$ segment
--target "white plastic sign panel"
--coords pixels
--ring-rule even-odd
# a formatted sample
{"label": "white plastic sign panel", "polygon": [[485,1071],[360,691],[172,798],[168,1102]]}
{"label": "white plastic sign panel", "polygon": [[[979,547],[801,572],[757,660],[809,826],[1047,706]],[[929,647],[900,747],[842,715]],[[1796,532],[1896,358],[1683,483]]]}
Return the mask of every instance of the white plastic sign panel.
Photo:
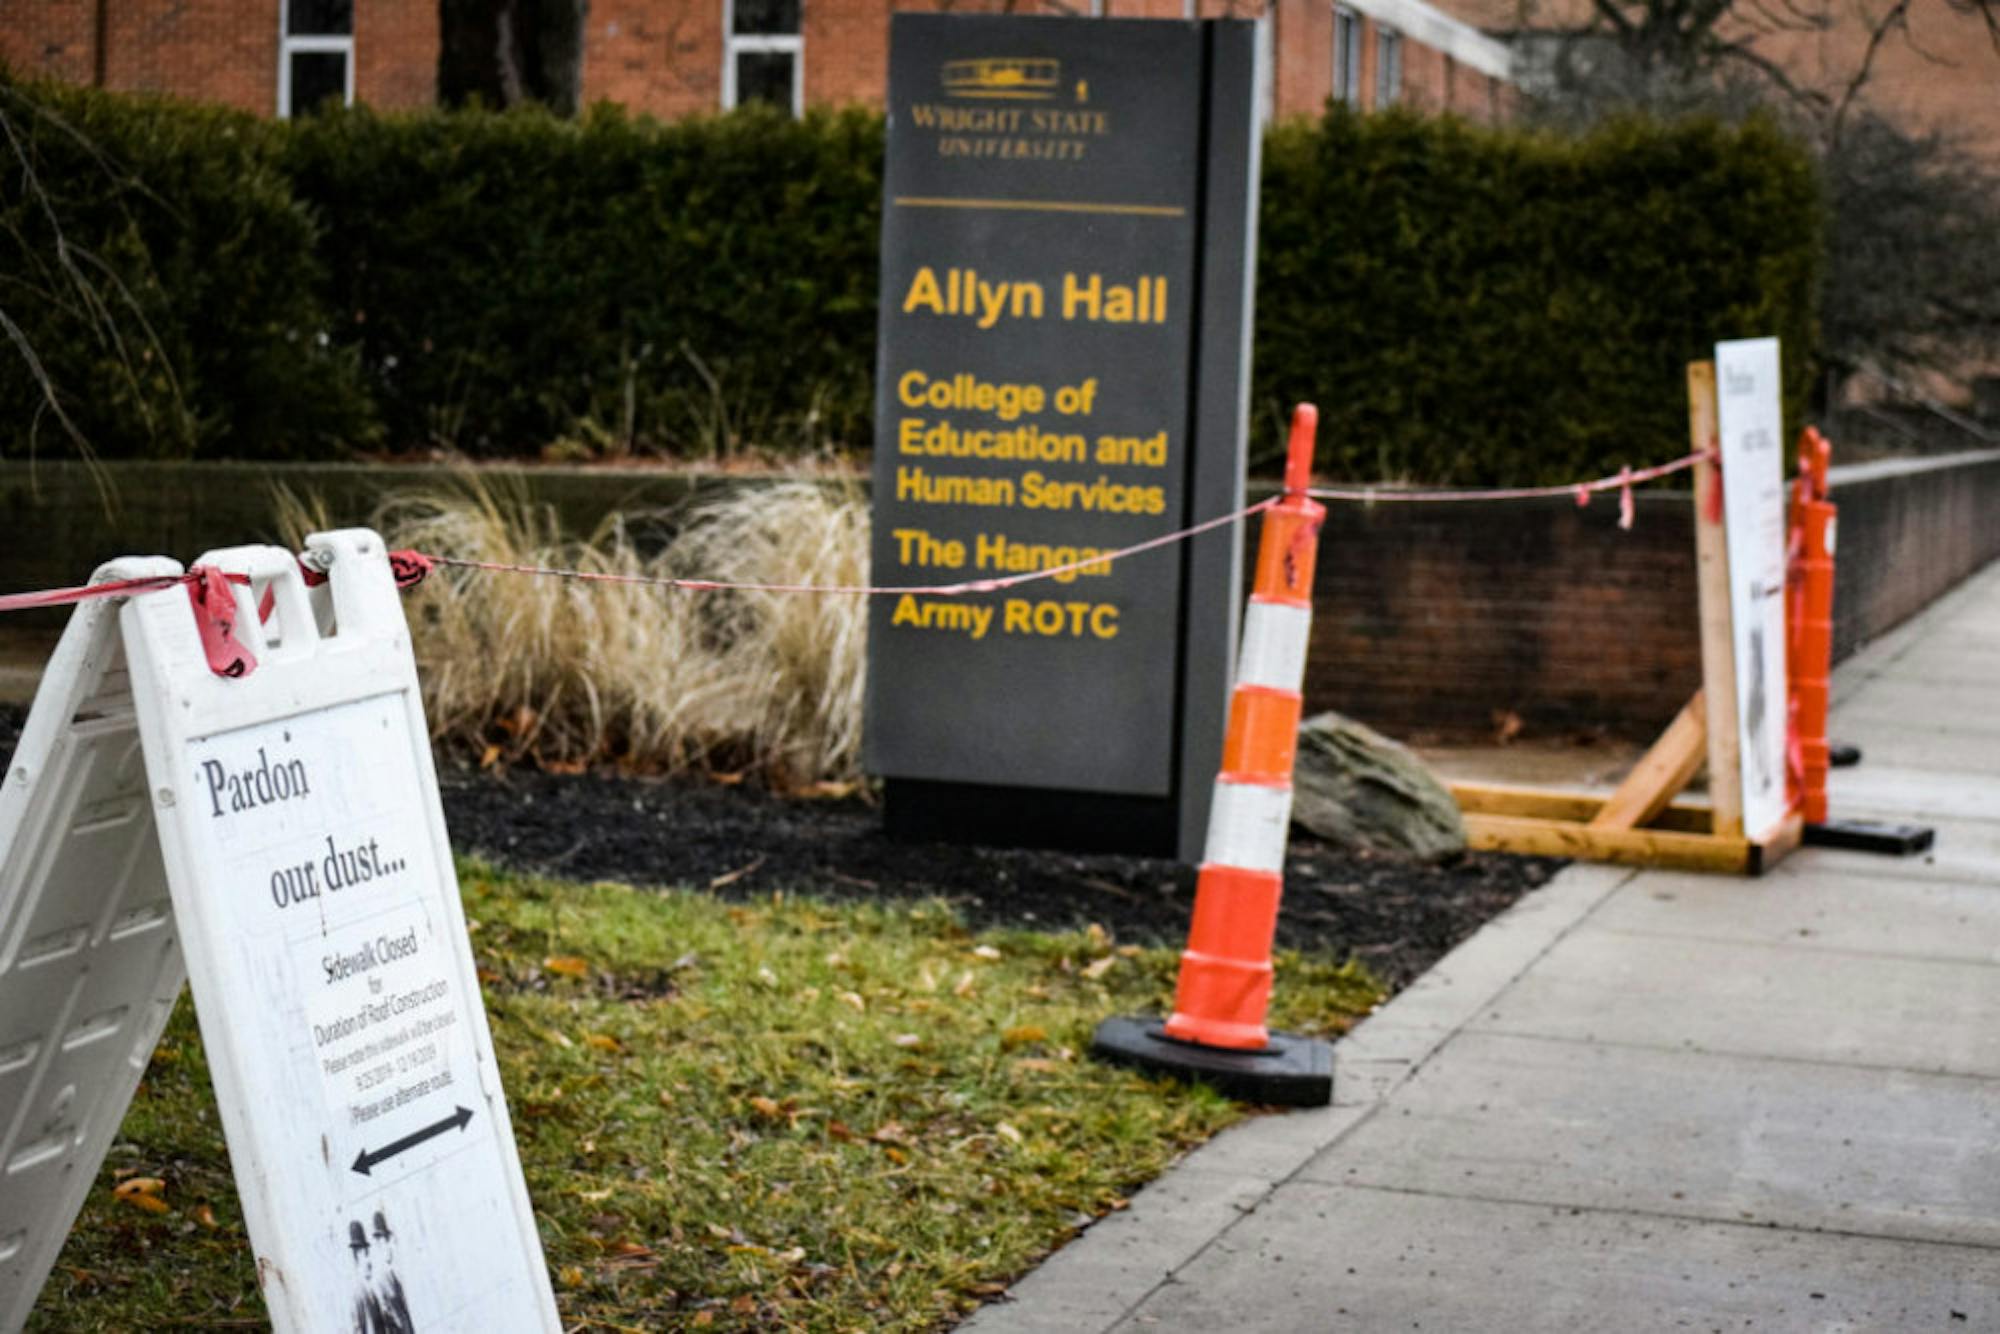
{"label": "white plastic sign panel", "polygon": [[1744,830],[1754,839],[1769,833],[1785,818],[1787,806],[1786,751],[1789,731],[1785,620],[1787,549],[1779,343],[1775,337],[1717,343],[1715,351],[1725,527],[1729,553],[1731,622],[1735,665]]}
{"label": "white plastic sign panel", "polygon": [[[69,1233],[182,986],[184,974],[168,888],[147,796],[147,780],[113,601],[96,601],[77,608],[48,665],[0,792],[0,1330],[18,1330],[26,1319]],[[176,562],[154,558],[118,561],[98,571],[97,580],[180,574]]]}
{"label": "white plastic sign panel", "polygon": [[[402,608],[380,538],[359,529],[310,538],[330,582],[309,595],[292,555],[275,547],[246,547],[211,553],[202,561],[251,578],[236,594],[257,670],[233,681],[208,670],[183,590],[136,597],[122,612],[156,820],[207,1055],[266,1302],[276,1330],[557,1331],[559,1322],[507,1115],[451,862]],[[261,630],[253,607],[268,589],[275,611]]]}

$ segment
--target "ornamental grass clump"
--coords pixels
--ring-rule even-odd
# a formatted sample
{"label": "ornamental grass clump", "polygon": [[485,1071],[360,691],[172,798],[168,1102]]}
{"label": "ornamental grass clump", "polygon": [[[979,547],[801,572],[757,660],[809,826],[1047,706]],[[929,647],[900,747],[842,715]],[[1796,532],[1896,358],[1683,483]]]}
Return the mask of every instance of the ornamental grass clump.
{"label": "ornamental grass clump", "polygon": [[[476,753],[482,763],[531,762],[563,771],[605,761],[648,772],[754,773],[781,790],[850,780],[857,774],[866,610],[859,596],[690,590],[443,567],[411,598],[408,611],[433,735]],[[865,504],[853,488],[805,481],[739,488],[672,514],[612,515],[583,538],[566,534],[553,509],[502,483],[469,478],[450,490],[393,499],[376,518],[391,545],[465,559],[637,578],[684,578],[760,584],[861,584],[867,576],[868,524]],[[664,543],[640,537],[665,532]]]}

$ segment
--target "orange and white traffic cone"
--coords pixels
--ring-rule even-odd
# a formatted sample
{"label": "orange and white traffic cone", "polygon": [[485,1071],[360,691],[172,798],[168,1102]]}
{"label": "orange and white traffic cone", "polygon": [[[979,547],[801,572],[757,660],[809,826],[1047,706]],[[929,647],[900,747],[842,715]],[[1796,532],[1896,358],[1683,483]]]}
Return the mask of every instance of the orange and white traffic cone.
{"label": "orange and white traffic cone", "polygon": [[1828,774],[1834,751],[1827,738],[1830,691],[1835,573],[1836,508],[1830,497],[1831,444],[1814,428],[1806,428],[1799,445],[1800,474],[1795,483],[1791,519],[1797,548],[1788,603],[1788,660],[1796,758],[1797,803],[1804,820],[1803,841],[1808,845],[1892,855],[1907,855],[1928,849],[1935,841],[1935,830],[1927,826],[1828,817]]}
{"label": "orange and white traffic cone", "polygon": [[1307,496],[1317,418],[1314,406],[1301,404],[1292,421],[1283,498],[1265,512],[1253,591],[1245,619],[1243,640],[1187,947],[1183,953],[1173,1013],[1167,1020],[1127,1016],[1106,1020],[1095,1032],[1092,1051],[1103,1059],[1205,1084],[1244,1100],[1299,1106],[1326,1105],[1332,1093],[1331,1047],[1327,1042],[1267,1031],[1265,1022],[1272,983],[1271,954],[1277,921],[1292,796],[1292,776],[1311,613],[1311,593],[1318,532],[1325,510]]}
{"label": "orange and white traffic cone", "polygon": [[1798,803],[1806,823],[1821,824],[1827,819],[1827,777],[1830,759],[1827,732],[1830,687],[1835,509],[1828,496],[1829,443],[1816,429],[1808,427],[1799,441],[1799,471],[1792,502],[1792,525],[1797,546],[1788,612],[1787,661],[1790,669],[1794,736],[1797,752]]}

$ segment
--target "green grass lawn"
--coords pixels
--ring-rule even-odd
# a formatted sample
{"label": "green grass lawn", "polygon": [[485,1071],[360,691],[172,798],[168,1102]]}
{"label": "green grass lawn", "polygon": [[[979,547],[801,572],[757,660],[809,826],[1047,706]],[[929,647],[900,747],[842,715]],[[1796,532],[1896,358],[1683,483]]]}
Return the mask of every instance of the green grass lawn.
{"label": "green grass lawn", "polygon": [[[1112,1013],[1161,1010],[1172,994],[1174,951],[1120,946],[1100,932],[968,934],[946,906],[848,906],[787,897],[745,906],[698,894],[536,881],[462,866],[465,902],[530,1193],[566,1325],[586,1329],[926,1329],[948,1324],[1243,1111],[1207,1091],[1152,1082],[1084,1058],[1093,1024]],[[68,1331],[265,1324],[192,1009],[182,1000],[29,1327]],[[1339,1033],[1381,999],[1381,987],[1359,966],[1281,957],[1273,1023],[1298,1032]]]}

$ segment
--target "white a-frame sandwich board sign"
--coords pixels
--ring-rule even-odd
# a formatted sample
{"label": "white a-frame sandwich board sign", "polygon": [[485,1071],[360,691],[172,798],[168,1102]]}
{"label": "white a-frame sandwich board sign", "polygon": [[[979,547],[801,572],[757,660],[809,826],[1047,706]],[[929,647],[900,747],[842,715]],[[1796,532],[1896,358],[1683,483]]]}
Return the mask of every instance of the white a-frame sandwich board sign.
{"label": "white a-frame sandwich board sign", "polygon": [[[459,901],[399,595],[380,538],[361,529],[314,536],[308,550],[329,581],[309,590],[291,553],[269,546],[215,551],[202,562],[240,575],[238,631],[258,660],[250,675],[230,680],[210,671],[185,586],[81,606],[52,659],[0,797],[0,1331],[24,1322],[112,1138],[178,992],[185,962],[267,1308],[277,1331],[415,1330],[554,1331],[560,1327],[513,1139]],[[99,578],[179,573],[171,561],[115,561]],[[254,609],[268,592],[273,610],[261,627]]]}

